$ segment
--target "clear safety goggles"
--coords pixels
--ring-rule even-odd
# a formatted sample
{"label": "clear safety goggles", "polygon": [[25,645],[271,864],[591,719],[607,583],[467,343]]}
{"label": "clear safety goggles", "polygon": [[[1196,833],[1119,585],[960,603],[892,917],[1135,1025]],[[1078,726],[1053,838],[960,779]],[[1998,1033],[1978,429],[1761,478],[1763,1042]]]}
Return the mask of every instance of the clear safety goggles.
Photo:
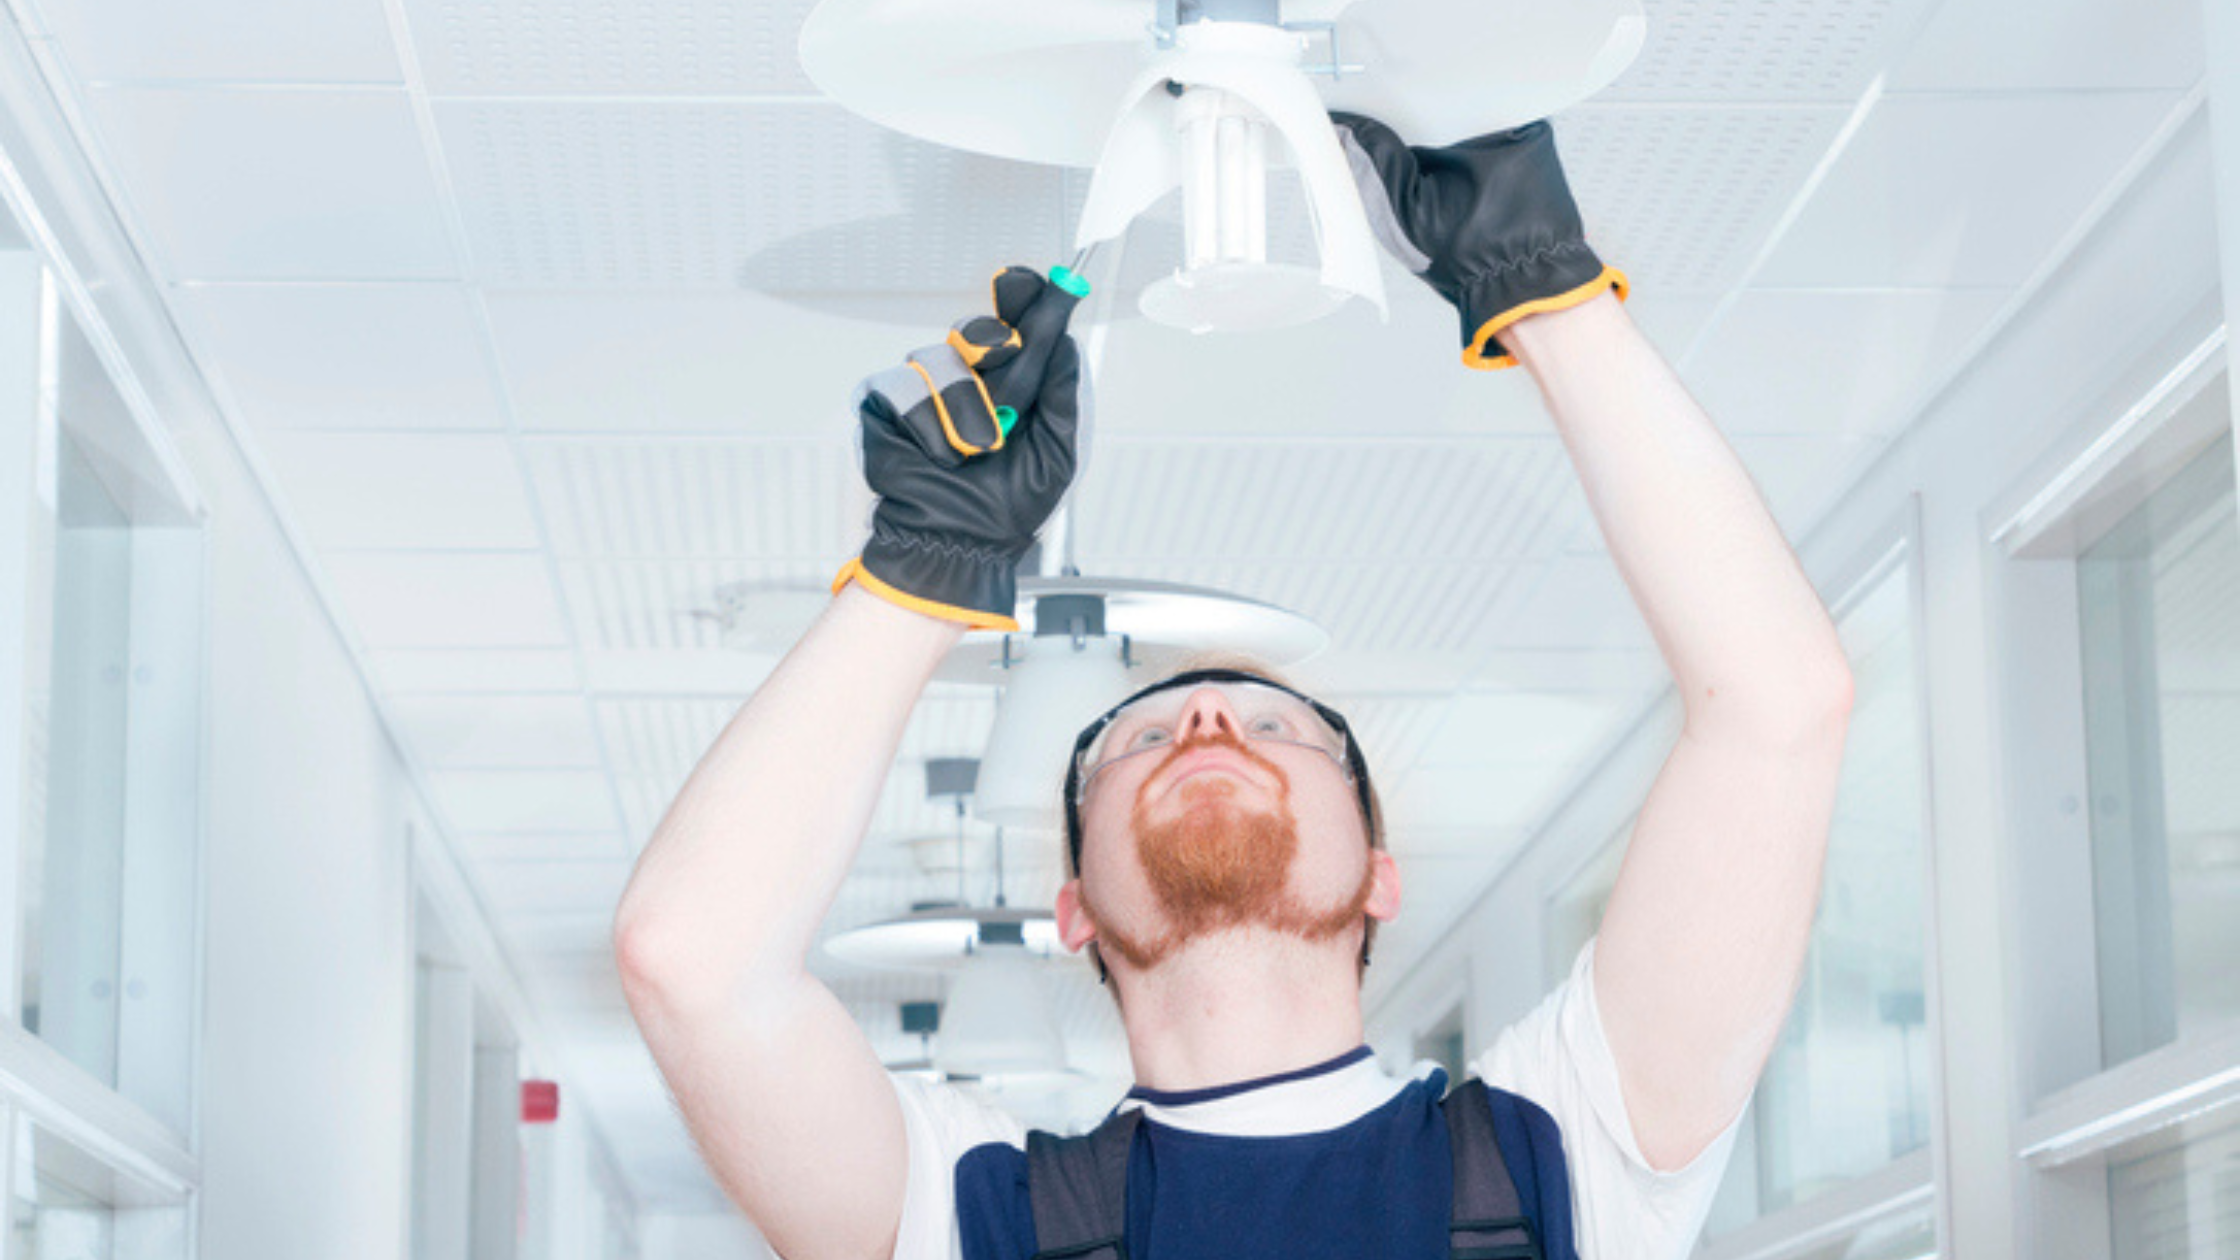
{"label": "clear safety goggles", "polygon": [[1084,730],[1077,741],[1070,780],[1074,783],[1071,803],[1077,807],[1085,798],[1090,784],[1113,765],[1168,750],[1179,740],[1185,711],[1200,691],[1213,690],[1235,719],[1237,730],[1248,743],[1286,745],[1309,749],[1332,758],[1351,784],[1357,781],[1350,728],[1335,710],[1297,692],[1237,670],[1201,670],[1177,676],[1122,702]]}

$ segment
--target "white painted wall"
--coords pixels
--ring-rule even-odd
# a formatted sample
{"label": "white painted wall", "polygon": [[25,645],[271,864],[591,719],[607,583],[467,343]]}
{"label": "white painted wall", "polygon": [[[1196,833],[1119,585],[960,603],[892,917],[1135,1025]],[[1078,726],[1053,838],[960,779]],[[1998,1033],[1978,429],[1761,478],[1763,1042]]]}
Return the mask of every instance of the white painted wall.
{"label": "white painted wall", "polygon": [[210,600],[204,855],[207,888],[201,1119],[204,1183],[200,1254],[233,1258],[315,1256],[393,1259],[409,1254],[414,984],[407,822],[411,788],[353,664],[229,440],[212,425],[174,430],[209,504],[208,565]]}

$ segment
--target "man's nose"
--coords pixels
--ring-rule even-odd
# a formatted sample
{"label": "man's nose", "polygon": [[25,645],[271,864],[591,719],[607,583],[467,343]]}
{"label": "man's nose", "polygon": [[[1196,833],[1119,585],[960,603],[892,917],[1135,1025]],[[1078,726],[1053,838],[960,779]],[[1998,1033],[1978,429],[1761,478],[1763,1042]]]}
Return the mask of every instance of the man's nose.
{"label": "man's nose", "polygon": [[1197,739],[1219,738],[1223,734],[1242,741],[1241,722],[1218,690],[1208,687],[1194,691],[1186,701],[1178,722],[1175,743],[1185,743]]}

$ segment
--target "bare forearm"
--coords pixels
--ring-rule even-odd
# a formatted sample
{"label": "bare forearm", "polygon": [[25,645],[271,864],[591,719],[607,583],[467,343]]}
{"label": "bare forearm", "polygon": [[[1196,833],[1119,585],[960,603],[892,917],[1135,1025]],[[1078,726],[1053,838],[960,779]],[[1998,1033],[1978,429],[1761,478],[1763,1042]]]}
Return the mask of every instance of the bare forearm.
{"label": "bare forearm", "polygon": [[642,853],[615,920],[625,968],[657,974],[661,984],[716,989],[759,974],[784,981],[799,976],[818,927],[853,861],[909,715],[940,659],[963,633],[958,626],[898,608],[849,585],[740,710],[700,761]]}
{"label": "bare forearm", "polygon": [[1678,684],[1691,724],[1777,719],[1801,705],[1839,696],[1846,666],[1831,619],[1738,457],[1614,296],[1606,295],[1570,309],[1528,317],[1503,332],[1503,341],[1536,380],[1578,472],[1610,551]]}

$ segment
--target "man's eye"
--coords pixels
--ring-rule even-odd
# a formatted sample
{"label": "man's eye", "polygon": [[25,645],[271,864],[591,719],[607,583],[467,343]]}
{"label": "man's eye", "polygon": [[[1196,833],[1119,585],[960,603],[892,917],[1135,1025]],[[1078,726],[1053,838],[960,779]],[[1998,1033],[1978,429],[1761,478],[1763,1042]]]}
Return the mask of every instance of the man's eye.
{"label": "man's eye", "polygon": [[1248,732],[1256,736],[1269,737],[1282,737],[1288,733],[1289,727],[1279,716],[1265,715],[1253,719],[1248,726]]}
{"label": "man's eye", "polygon": [[1158,746],[1167,743],[1171,737],[1168,731],[1163,728],[1155,726],[1148,726],[1134,733],[1129,740],[1127,746],[1131,749],[1140,749]]}

